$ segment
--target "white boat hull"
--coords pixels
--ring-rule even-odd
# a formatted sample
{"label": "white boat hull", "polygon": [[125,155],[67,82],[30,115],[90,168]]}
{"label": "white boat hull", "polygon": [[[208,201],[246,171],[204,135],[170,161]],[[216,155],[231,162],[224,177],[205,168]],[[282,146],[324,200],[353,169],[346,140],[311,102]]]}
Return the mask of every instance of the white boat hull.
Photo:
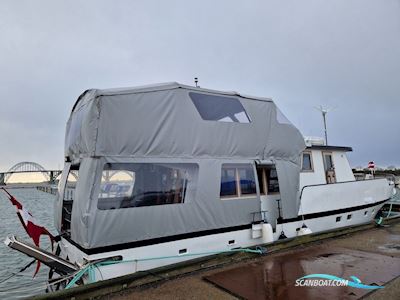
{"label": "white boat hull", "polygon": [[[189,238],[168,242],[139,247],[110,251],[94,254],[87,254],[74,245],[70,242],[63,238],[60,243],[61,251],[61,257],[66,258],[67,256],[70,261],[82,264],[86,261],[94,261],[117,256],[121,256],[124,262],[100,267],[95,269],[93,281],[104,280],[121,276],[185,261],[237,248],[245,248],[263,244],[262,237],[258,238],[252,238],[252,228],[247,229]],[[322,232],[371,222],[376,214],[384,204],[382,201],[366,208],[360,205],[361,209],[354,208],[355,210],[308,219],[304,221],[308,228],[314,233]],[[299,228],[303,225],[303,220],[298,220],[276,225],[276,229],[273,235],[273,240],[277,241],[283,230],[287,238],[297,237]],[[336,221],[339,216],[341,221]]]}

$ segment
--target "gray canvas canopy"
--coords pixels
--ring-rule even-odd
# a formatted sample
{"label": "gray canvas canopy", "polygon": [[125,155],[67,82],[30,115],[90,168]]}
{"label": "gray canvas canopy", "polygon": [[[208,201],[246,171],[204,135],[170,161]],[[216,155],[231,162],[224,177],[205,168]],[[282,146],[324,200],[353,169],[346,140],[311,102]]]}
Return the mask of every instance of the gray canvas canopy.
{"label": "gray canvas canopy", "polygon": [[[298,212],[298,189],[300,166],[300,154],[305,148],[303,137],[297,129],[284,117],[271,99],[246,96],[233,92],[223,92],[187,86],[176,83],[169,83],[143,87],[102,90],[87,90],[79,98],[75,104],[67,124],[65,143],[65,157],[73,164],[79,164],[79,177],[76,187],[76,194],[72,210],[71,239],[85,249],[154,238],[243,225],[251,223],[251,212],[260,211],[260,198],[232,201],[220,201],[220,189],[221,165],[225,163],[253,163],[269,160],[276,164],[280,184],[283,218],[296,217]],[[179,205],[163,205],[124,209],[100,210],[97,205],[102,171],[106,163],[140,163],[144,162],[196,164],[195,185],[188,185],[189,200]],[[56,226],[60,229],[61,212],[56,214]],[[56,210],[61,211],[61,198],[56,204]]]}

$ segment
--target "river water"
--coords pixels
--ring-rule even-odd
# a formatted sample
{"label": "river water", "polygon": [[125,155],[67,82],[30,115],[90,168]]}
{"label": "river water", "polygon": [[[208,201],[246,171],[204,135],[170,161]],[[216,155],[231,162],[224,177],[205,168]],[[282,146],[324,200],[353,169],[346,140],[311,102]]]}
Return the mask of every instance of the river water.
{"label": "river water", "polygon": [[[23,254],[9,248],[3,243],[7,235],[15,235],[27,241],[32,241],[27,235],[18,218],[14,207],[5,195],[3,191],[0,191],[0,299],[19,299],[25,297],[43,293],[45,292],[47,277],[49,269],[43,265],[35,278],[33,276],[36,264],[32,265],[29,269],[15,276],[4,282],[2,281],[29,263],[32,259]],[[51,232],[56,235],[53,222],[53,206],[55,196],[50,194],[39,191],[33,188],[27,189],[11,189],[8,191],[27,208],[32,214],[40,225],[44,226]],[[43,236],[41,240],[41,247],[45,249],[50,249],[50,243],[47,237]],[[400,202],[400,190],[397,190],[396,199]]]}
{"label": "river water", "polygon": [[[11,278],[5,282],[2,281],[29,263],[32,259],[23,254],[8,247],[3,242],[6,237],[14,234],[24,240],[31,242],[30,238],[26,233],[16,214],[16,209],[10,202],[2,190],[0,190],[0,299],[17,299],[38,294],[45,293],[46,283],[49,268],[42,264],[39,272],[34,279],[33,275],[36,267],[36,263],[31,266],[25,271]],[[28,189],[9,189],[9,192],[31,212],[37,223],[47,228],[51,233],[56,234],[53,223],[53,208],[55,196],[50,194],[39,191],[33,187]],[[40,246],[45,249],[51,249],[50,242],[46,236],[42,236]]]}

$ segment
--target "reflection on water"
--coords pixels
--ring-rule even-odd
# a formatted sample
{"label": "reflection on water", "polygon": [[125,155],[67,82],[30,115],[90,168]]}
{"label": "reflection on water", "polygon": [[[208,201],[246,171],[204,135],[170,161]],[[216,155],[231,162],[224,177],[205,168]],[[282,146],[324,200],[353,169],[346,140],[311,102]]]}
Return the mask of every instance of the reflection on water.
{"label": "reflection on water", "polygon": [[[32,241],[26,233],[16,214],[15,206],[14,208],[2,190],[0,192],[0,282],[12,274],[16,272],[32,260],[32,259],[6,246],[3,242],[7,235],[15,235],[27,241]],[[47,278],[48,268],[42,265],[40,270],[35,279],[32,278],[36,265],[34,264],[29,269],[5,282],[0,283],[0,299],[15,299],[31,295],[43,293],[45,289],[45,282]],[[51,233],[56,234],[53,223],[53,215],[54,195],[42,192],[33,188],[31,189],[10,189],[9,192],[17,198],[32,214],[39,224],[46,227]],[[41,243],[41,248],[50,248],[50,244],[47,237],[42,236]]]}

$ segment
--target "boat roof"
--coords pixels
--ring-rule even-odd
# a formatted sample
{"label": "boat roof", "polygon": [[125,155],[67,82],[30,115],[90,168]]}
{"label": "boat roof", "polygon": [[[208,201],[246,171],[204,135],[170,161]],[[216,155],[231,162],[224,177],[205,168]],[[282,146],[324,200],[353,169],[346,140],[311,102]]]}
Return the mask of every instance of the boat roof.
{"label": "boat roof", "polygon": [[167,90],[182,88],[188,90],[198,91],[205,92],[209,92],[215,94],[225,95],[232,96],[238,96],[244,98],[272,102],[274,101],[268,97],[263,97],[248,95],[234,91],[224,91],[209,89],[187,85],[182,84],[177,82],[167,82],[165,83],[159,83],[139,86],[133,87],[128,87],[105,89],[96,89],[98,96],[106,96],[119,95],[140,93]]}
{"label": "boat roof", "polygon": [[313,145],[307,147],[306,150],[314,150],[331,151],[338,151],[351,152],[353,151],[352,147],[343,146],[339,146],[321,145]]}

